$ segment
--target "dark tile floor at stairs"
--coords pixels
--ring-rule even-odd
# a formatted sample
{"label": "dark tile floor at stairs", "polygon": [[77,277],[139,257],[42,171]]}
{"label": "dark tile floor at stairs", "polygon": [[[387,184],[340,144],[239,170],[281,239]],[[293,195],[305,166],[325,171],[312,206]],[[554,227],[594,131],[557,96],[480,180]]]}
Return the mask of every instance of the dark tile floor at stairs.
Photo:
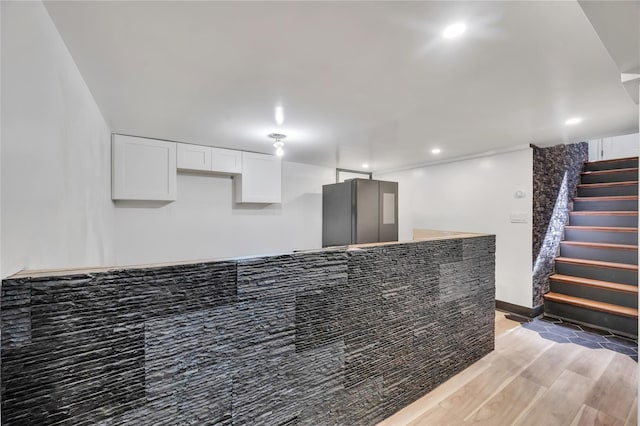
{"label": "dark tile floor at stairs", "polygon": [[509,319],[521,322],[523,327],[536,332],[543,338],[559,343],[574,343],[588,348],[597,349],[602,348],[611,350],[629,356],[638,363],[638,341],[628,338],[618,336],[609,332],[571,323],[558,319],[544,316],[532,319],[522,317],[515,315],[506,315]]}

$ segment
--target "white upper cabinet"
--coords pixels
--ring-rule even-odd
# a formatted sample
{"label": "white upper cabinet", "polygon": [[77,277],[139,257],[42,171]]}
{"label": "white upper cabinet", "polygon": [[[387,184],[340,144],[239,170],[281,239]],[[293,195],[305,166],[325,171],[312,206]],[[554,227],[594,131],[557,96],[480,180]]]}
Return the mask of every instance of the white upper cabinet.
{"label": "white upper cabinet", "polygon": [[281,203],[281,159],[277,156],[253,153],[242,152],[242,174],[235,178],[236,194],[236,201],[240,203]]}
{"label": "white upper cabinet", "polygon": [[217,173],[230,175],[242,173],[242,162],[241,151],[208,147],[183,143],[177,143],[177,169],[185,170]]}
{"label": "white upper cabinet", "polygon": [[238,174],[242,173],[242,152],[234,150],[215,148],[211,148],[212,162],[211,171],[219,173],[232,174]]}
{"label": "white upper cabinet", "polygon": [[112,143],[112,200],[143,200],[174,201],[176,197],[176,143],[159,140],[113,134]]}
{"label": "white upper cabinet", "polygon": [[233,150],[114,134],[112,140],[112,200],[137,200],[170,201],[176,200],[177,171],[182,170],[235,175],[236,203],[281,203],[281,159],[275,156]]}
{"label": "white upper cabinet", "polygon": [[177,143],[177,168],[179,169],[205,171],[210,171],[212,162],[211,148],[203,146],[181,143]]}

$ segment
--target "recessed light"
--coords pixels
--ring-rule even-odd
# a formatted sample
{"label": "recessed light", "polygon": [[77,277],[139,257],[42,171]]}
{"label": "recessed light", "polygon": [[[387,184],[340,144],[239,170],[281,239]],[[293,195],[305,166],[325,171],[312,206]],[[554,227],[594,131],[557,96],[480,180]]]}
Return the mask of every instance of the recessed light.
{"label": "recessed light", "polygon": [[362,168],[366,169],[369,168],[369,164],[365,163],[363,163],[362,166]]}
{"label": "recessed light", "polygon": [[431,150],[431,153],[434,154],[439,154],[441,153],[441,149],[439,148],[435,148]]}
{"label": "recessed light", "polygon": [[580,117],[572,117],[574,118],[567,119],[565,122],[566,125],[573,125],[578,124],[584,120]]}
{"label": "recessed light", "polygon": [[275,120],[278,125],[282,125],[284,121],[284,114],[283,107],[281,106],[277,106],[275,109]]}
{"label": "recessed light", "polygon": [[459,23],[455,23],[448,26],[444,29],[442,34],[444,38],[453,38],[461,36],[465,31],[466,29],[466,25],[461,22],[457,22]]}

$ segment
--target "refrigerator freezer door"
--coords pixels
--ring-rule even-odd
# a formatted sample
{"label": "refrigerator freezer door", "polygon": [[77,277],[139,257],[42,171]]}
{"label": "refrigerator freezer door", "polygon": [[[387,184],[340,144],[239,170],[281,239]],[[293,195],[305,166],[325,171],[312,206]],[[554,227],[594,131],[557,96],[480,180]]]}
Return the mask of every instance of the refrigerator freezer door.
{"label": "refrigerator freezer door", "polygon": [[350,183],[338,183],[338,184],[323,185],[323,192],[322,207],[323,211],[322,218],[322,247],[351,244],[352,226],[352,188]]}
{"label": "refrigerator freezer door", "polygon": [[379,188],[378,181],[362,179],[354,179],[352,182],[355,190],[354,194],[355,198],[355,222],[352,227],[352,241],[357,244],[378,242],[379,232],[379,210],[378,206]]}

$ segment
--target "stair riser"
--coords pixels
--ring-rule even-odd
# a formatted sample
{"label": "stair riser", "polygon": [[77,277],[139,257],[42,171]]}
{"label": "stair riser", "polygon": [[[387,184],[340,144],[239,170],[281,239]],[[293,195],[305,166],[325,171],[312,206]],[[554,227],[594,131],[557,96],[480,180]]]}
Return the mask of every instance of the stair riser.
{"label": "stair riser", "polygon": [[596,260],[611,262],[631,264],[638,264],[638,254],[637,250],[626,250],[606,248],[575,246],[561,244],[560,249],[560,255],[564,257],[583,259]]}
{"label": "stair riser", "polygon": [[570,214],[569,224],[576,226],[606,226],[629,227],[638,227],[638,219],[637,215],[633,216],[621,216],[613,215],[609,216],[601,215],[574,215]]}
{"label": "stair riser", "polygon": [[612,196],[628,196],[638,195],[638,187],[637,183],[632,185],[617,186],[607,187],[583,187],[579,188],[577,193],[579,197],[589,197]]}
{"label": "stair riser", "polygon": [[595,242],[600,243],[609,243],[622,244],[637,245],[638,241],[637,233],[633,232],[617,232],[603,231],[583,230],[569,229],[565,228],[565,239],[571,241]]}
{"label": "stair riser", "polygon": [[638,278],[637,271],[633,271],[620,269],[595,267],[591,266],[570,264],[561,262],[555,262],[555,272],[559,274],[580,277],[625,284],[638,285]]}
{"label": "stair riser", "polygon": [[638,308],[638,299],[636,294],[631,294],[608,290],[605,290],[593,287],[556,282],[551,279],[550,288],[552,292],[573,296],[594,300],[607,303],[634,308]]}
{"label": "stair riser", "polygon": [[600,163],[586,163],[584,169],[586,171],[610,170],[614,169],[627,168],[638,168],[638,158],[634,159],[627,159],[623,160],[611,161]]}
{"label": "stair riser", "polygon": [[578,200],[574,200],[573,205],[573,210],[576,211],[638,211],[638,200],[624,200],[612,201]]}
{"label": "stair riser", "polygon": [[638,331],[638,320],[634,318],[625,317],[587,309],[570,305],[545,300],[544,305],[545,314],[558,317],[572,320],[597,327],[606,329],[620,334],[636,338]]}
{"label": "stair riser", "polygon": [[615,182],[630,181],[634,181],[638,180],[638,171],[629,171],[627,172],[610,173],[602,174],[595,174],[597,175],[590,174],[581,176],[581,183],[600,183]]}

